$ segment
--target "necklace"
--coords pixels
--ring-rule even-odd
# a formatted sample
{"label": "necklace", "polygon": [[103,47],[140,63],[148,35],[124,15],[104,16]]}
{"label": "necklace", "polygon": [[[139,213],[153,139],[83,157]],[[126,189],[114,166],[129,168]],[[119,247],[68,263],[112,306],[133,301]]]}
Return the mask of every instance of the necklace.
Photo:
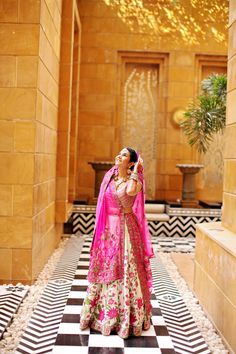
{"label": "necklace", "polygon": [[120,178],[117,176],[114,178],[116,185],[117,190],[118,188],[121,184],[126,182],[128,178],[126,177],[122,177]]}

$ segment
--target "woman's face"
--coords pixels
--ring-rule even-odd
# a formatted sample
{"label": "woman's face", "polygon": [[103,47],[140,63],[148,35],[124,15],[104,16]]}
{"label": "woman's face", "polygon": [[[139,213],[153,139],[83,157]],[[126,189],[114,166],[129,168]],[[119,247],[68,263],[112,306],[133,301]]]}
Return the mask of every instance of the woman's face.
{"label": "woman's face", "polygon": [[129,151],[125,148],[120,151],[120,153],[116,156],[115,161],[115,165],[122,167],[127,169],[133,165],[133,163],[130,163],[130,155]]}

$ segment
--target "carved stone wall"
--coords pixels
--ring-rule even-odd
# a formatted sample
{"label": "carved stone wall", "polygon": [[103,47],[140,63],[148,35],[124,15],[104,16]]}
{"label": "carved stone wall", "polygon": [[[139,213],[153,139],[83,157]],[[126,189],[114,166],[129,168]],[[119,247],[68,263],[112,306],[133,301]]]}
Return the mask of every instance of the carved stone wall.
{"label": "carved stone wall", "polygon": [[122,141],[122,146],[130,146],[136,149],[143,157],[145,166],[146,184],[146,194],[148,199],[155,199],[156,162],[156,132],[157,110],[157,96],[158,74],[158,68],[156,65],[146,64],[132,64],[126,63],[126,79],[124,83],[123,90],[124,103],[123,104]]}

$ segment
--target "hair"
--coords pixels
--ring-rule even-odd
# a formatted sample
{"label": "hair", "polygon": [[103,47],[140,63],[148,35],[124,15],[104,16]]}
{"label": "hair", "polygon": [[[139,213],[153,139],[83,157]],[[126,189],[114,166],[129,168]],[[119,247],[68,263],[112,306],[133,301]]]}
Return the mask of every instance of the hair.
{"label": "hair", "polygon": [[[130,155],[130,161],[128,162],[135,162],[133,163],[137,162],[138,158],[137,154],[135,150],[129,147],[127,147],[125,148],[129,151]],[[133,170],[134,166],[131,166],[130,169]]]}

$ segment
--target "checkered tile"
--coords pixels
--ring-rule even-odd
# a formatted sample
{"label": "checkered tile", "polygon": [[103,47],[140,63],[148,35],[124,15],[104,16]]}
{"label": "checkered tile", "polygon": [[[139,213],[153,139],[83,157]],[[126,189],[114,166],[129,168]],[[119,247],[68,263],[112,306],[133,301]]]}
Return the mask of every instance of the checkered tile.
{"label": "checkered tile", "polygon": [[159,304],[154,293],[152,295],[152,303],[153,309],[152,324],[149,330],[143,332],[141,337],[130,337],[127,339],[122,339],[115,333],[105,337],[101,333],[89,328],[85,330],[81,331],[79,326],[80,314],[88,283],[86,279],[89,266],[89,251],[91,243],[91,239],[89,236],[85,241],[82,250],[75,276],[67,302],[59,329],[55,345],[53,349],[53,354],[66,353],[98,353],[122,353],[129,354],[142,352],[148,353],[173,354],[175,353],[173,344],[168,332],[165,322],[160,309]]}

